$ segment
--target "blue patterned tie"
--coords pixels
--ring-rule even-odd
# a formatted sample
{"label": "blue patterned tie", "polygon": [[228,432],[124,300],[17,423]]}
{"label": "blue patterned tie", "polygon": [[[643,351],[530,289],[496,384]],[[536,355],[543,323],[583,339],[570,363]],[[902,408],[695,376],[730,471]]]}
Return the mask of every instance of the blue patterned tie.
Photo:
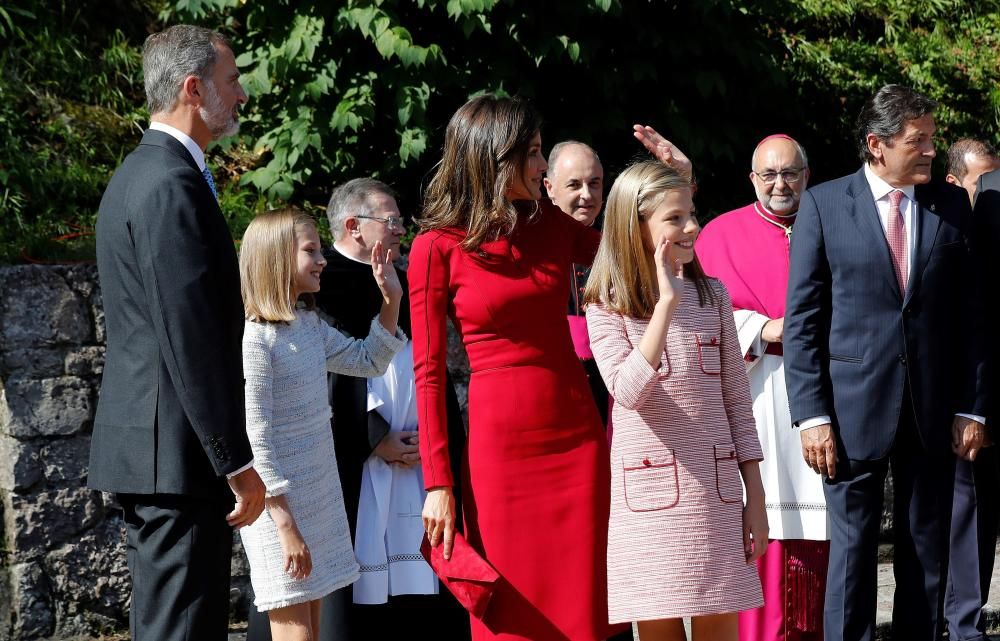
{"label": "blue patterned tie", "polygon": [[216,187],[211,172],[207,166],[202,170],[202,174],[206,181],[214,197],[218,200],[218,195]]}

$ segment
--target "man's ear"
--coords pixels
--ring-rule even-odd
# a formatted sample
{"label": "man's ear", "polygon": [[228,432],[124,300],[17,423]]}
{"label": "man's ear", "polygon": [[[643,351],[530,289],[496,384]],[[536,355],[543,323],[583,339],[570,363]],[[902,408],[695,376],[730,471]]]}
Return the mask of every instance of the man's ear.
{"label": "man's ear", "polygon": [[186,104],[191,104],[196,106],[200,106],[203,99],[202,90],[203,83],[201,79],[193,75],[189,75],[183,80],[178,97],[180,102]]}
{"label": "man's ear", "polygon": [[878,136],[872,133],[868,133],[866,137],[867,146],[869,151],[874,158],[879,161],[883,160],[883,148],[885,144]]}
{"label": "man's ear", "polygon": [[347,232],[350,236],[355,237],[360,235],[360,220],[352,216],[350,216],[345,219],[344,223],[344,227]]}
{"label": "man's ear", "polygon": [[543,179],[543,183],[547,194],[550,199],[552,196],[552,183],[549,177],[545,176]]}
{"label": "man's ear", "polygon": [[949,183],[957,186],[961,186],[961,181],[954,174],[948,173],[945,178],[945,181]]}

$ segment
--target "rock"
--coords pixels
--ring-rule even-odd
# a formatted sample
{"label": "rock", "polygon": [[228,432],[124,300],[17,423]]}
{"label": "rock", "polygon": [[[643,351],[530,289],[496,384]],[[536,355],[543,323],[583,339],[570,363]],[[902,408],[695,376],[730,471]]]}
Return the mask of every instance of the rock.
{"label": "rock", "polygon": [[57,267],[56,270],[60,272],[72,289],[80,294],[85,298],[90,298],[93,293],[98,287],[98,274],[96,265],[75,265],[64,267]]}
{"label": "rock", "polygon": [[24,491],[42,480],[42,470],[39,464],[39,454],[37,445],[31,442],[21,441],[12,437],[0,434],[0,489],[11,491]]}
{"label": "rock", "polygon": [[103,302],[101,292],[97,291],[92,298],[91,305],[91,313],[93,320],[95,336],[95,342],[103,345],[106,343],[105,322],[105,317],[103,307]]}
{"label": "rock", "polygon": [[65,373],[69,375],[81,376],[86,377],[100,375],[103,371],[105,352],[104,346],[86,346],[70,352],[65,356]]}
{"label": "rock", "polygon": [[5,377],[32,378],[44,378],[62,375],[64,371],[65,349],[55,347],[53,348],[29,348],[15,349],[5,352],[0,357],[0,371]]}
{"label": "rock", "polygon": [[38,380],[9,379],[4,389],[4,397],[0,397],[0,432],[23,439],[38,436],[54,436],[75,434],[87,427],[92,419],[92,386],[81,378],[65,376]]}
{"label": "rock", "polygon": [[91,437],[87,435],[81,435],[68,439],[61,439],[49,442],[41,448],[39,454],[47,481],[52,485],[69,482],[76,485],[87,476]]}
{"label": "rock", "polygon": [[93,335],[90,318],[82,297],[71,289],[64,278],[54,269],[37,266],[3,267],[0,276],[0,349],[4,352],[18,348],[41,347],[63,344],[80,344],[89,341]]}
{"label": "rock", "polygon": [[56,546],[78,539],[81,533],[91,528],[101,520],[105,513],[100,492],[83,487],[60,489],[29,494],[10,494],[10,512],[6,514],[6,527],[8,538],[13,543],[14,560],[25,561],[45,553]]}
{"label": "rock", "polygon": [[87,533],[47,554],[43,563],[51,588],[51,596],[56,619],[56,633],[59,638],[113,631],[127,625],[131,584],[128,572],[124,531],[121,517],[112,514]]}
{"label": "rock", "polygon": [[53,633],[55,620],[49,593],[49,583],[40,564],[32,562],[30,563],[19,563],[10,567],[10,581],[12,588],[12,601],[15,605],[16,611],[13,623],[13,639],[33,639],[49,637]]}

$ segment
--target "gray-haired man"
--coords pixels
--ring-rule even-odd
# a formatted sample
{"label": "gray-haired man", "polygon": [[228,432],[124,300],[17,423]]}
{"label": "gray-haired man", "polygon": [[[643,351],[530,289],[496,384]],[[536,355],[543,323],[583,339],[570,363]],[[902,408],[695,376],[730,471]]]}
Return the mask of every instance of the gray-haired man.
{"label": "gray-haired man", "polygon": [[245,427],[241,346],[243,315],[237,259],[228,229],[217,202],[214,182],[205,164],[204,150],[211,141],[238,131],[238,107],[246,102],[232,50],[224,36],[204,28],[179,25],[148,37],[144,47],[143,70],[152,123],[138,146],[116,171],[101,201],[97,224],[97,258],[107,325],[107,353],[91,448],[89,483],[93,488],[117,493],[124,512],[132,587],[130,630],[133,641],[227,638],[232,529],[252,523],[262,512],[265,488],[254,469]]}

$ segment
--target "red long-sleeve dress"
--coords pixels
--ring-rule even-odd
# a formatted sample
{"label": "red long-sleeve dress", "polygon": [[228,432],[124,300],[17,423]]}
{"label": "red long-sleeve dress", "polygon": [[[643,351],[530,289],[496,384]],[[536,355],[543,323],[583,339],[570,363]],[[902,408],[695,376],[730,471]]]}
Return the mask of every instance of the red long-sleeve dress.
{"label": "red long-sleeve dress", "polygon": [[410,254],[409,278],[421,456],[426,487],[453,486],[448,455],[444,386],[446,365],[446,319],[450,317],[461,335],[470,360],[469,433],[462,479],[465,529],[468,540],[498,571],[503,579],[483,621],[472,619],[473,639],[588,641],[605,638],[607,629],[606,551],[609,508],[609,457],[603,429],[582,368],[574,352],[565,317],[566,275],[571,263],[592,263],[600,236],[544,201],[533,216],[523,210],[510,237],[483,244],[476,252],[465,252],[459,245],[465,234],[463,230],[439,229],[417,235]]}

